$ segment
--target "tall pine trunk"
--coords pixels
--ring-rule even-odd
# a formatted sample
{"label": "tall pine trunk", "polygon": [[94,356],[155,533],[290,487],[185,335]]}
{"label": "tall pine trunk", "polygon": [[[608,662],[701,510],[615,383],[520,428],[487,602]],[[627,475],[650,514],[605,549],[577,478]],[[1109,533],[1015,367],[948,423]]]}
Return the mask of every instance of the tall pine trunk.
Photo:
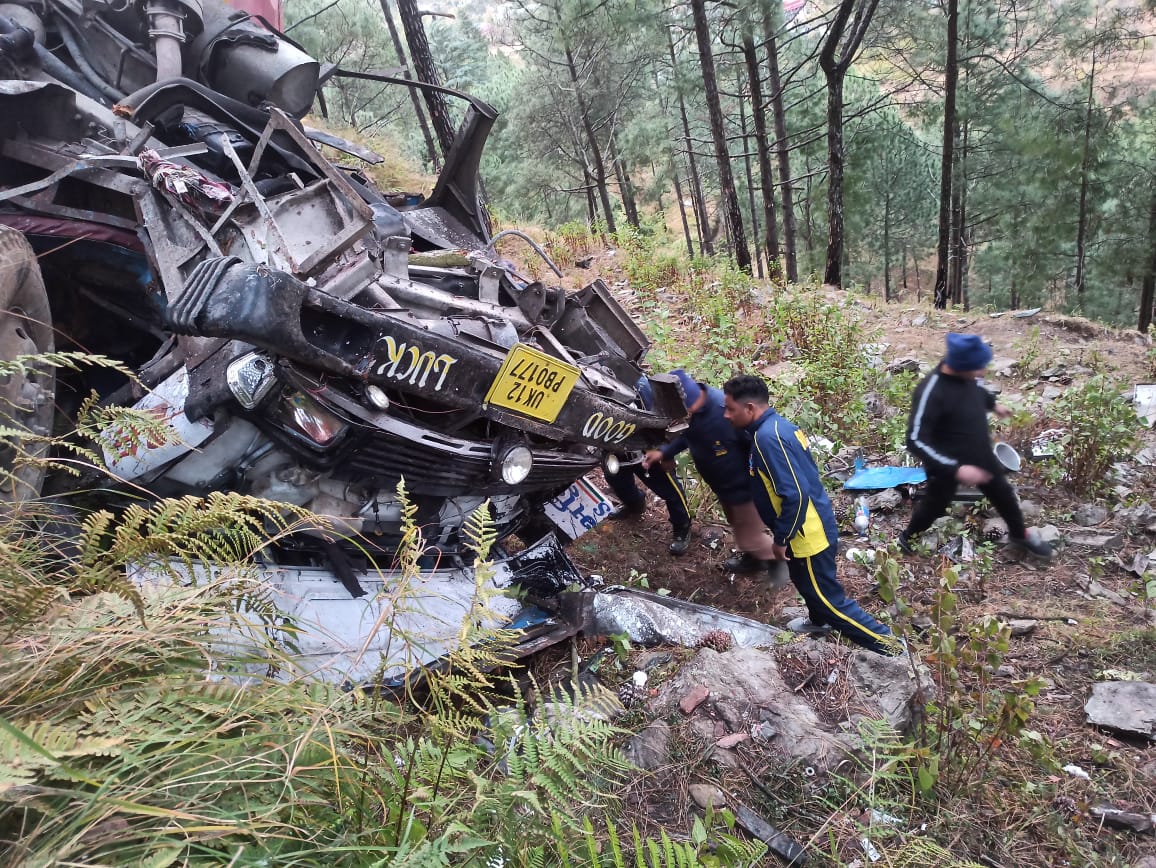
{"label": "tall pine trunk", "polygon": [[[676,87],[685,149],[687,157],[689,178],[691,189],[692,207],[696,217],[696,228],[701,252],[707,255],[713,255],[714,251],[712,236],[708,224],[708,218],[701,180],[694,151],[685,100],[680,87]],[[667,30],[669,56],[671,60],[672,72],[677,82],[677,61],[672,34]]]}
{"label": "tall pine trunk", "polygon": [[[769,277],[775,280],[780,279],[782,275],[774,193],[774,183],[770,155],[765,107],[759,65],[753,37],[749,32],[744,38],[743,49],[750,89],[754,131],[759,171],[765,233],[765,245]],[[752,216],[755,209],[752,204]]]}
{"label": "tall pine trunk", "polygon": [[[441,162],[422,104],[418,89],[412,87],[408,88],[412,104],[419,124],[419,128],[426,148],[428,158],[435,173],[440,170]],[[403,68],[402,76],[408,80],[412,80],[408,59],[398,34],[397,28],[393,20],[387,0],[380,0],[380,4],[399,63]]]}
{"label": "tall pine trunk", "polygon": [[764,278],[759,237],[760,229],[755,198],[755,187],[751,161],[749,140],[750,136],[748,128],[745,103],[743,98],[742,75],[736,72],[736,93],[738,97],[740,128],[743,145],[743,157],[748,199],[748,207],[751,220],[753,256],[756,274],[759,279]]}
{"label": "tall pine trunk", "polygon": [[954,148],[956,129],[956,100],[958,80],[958,0],[947,0],[947,51],[945,63],[944,98],[944,110],[937,246],[937,264],[934,288],[934,306],[943,310],[947,307],[950,295],[949,278],[949,262],[952,253],[951,231]]}
{"label": "tall pine trunk", "polygon": [[776,141],[775,148],[779,178],[779,186],[783,233],[783,242],[787,280],[792,283],[798,283],[797,246],[798,229],[794,211],[793,190],[791,183],[790,158],[782,82],[779,70],[777,46],[774,23],[775,19],[774,8],[770,3],[762,0],[762,13],[767,59],[769,95],[774,123]]}
{"label": "tall pine trunk", "polygon": [[[426,84],[441,85],[434,64],[416,0],[397,0],[399,14],[417,79]],[[422,91],[443,155],[448,153],[455,137],[444,96],[441,92],[432,89]]]}
{"label": "tall pine trunk", "polygon": [[1086,279],[1086,251],[1089,216],[1087,204],[1092,151],[1091,142],[1092,133],[1091,129],[1094,107],[1094,90],[1097,60],[1095,43],[1093,43],[1084,122],[1084,133],[1082,149],[1076,249],[1076,263],[1075,286],[1078,307],[1082,313],[1083,297]]}
{"label": "tall pine trunk", "polygon": [[568,73],[578,107],[583,130],[587,139],[587,146],[593,162],[592,173],[602,207],[607,232],[614,234],[616,228],[607,183],[606,166],[601,147],[594,129],[587,100],[580,84],[572,50],[566,44],[565,55]]}
{"label": "tall pine trunk", "polygon": [[841,286],[843,265],[846,253],[843,193],[845,158],[843,135],[843,92],[845,77],[858,51],[879,0],[841,0],[819,54],[819,62],[826,79],[827,97],[828,193],[828,243],[823,283]]}
{"label": "tall pine trunk", "polygon": [[1147,332],[1152,321],[1154,301],[1156,301],[1156,188],[1151,195],[1148,230],[1148,237],[1149,257],[1142,281],[1138,323],[1138,330],[1143,333]]}
{"label": "tall pine trunk", "polygon": [[704,0],[692,0],[691,4],[703,80],[704,95],[707,106],[718,168],[724,218],[736,265],[746,273],[751,273],[751,258],[746,242],[742,216],[727,146],[726,132],[717,85],[712,48]]}

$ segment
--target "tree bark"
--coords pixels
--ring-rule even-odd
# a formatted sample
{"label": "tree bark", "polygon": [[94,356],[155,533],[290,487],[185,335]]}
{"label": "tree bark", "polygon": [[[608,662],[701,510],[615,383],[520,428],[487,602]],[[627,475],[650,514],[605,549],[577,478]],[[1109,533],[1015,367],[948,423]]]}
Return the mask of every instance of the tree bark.
{"label": "tree bark", "polygon": [[[425,84],[440,85],[440,81],[434,64],[416,0],[397,0],[399,14],[417,79]],[[443,155],[448,153],[454,139],[454,133],[444,95],[437,91],[423,89],[423,94]]]}
{"label": "tree bark", "polygon": [[[774,195],[774,180],[772,172],[762,86],[758,60],[752,35],[748,32],[744,39],[743,50],[750,87],[754,132],[759,170],[765,232],[765,246],[769,277],[773,280],[781,279],[782,271]],[[755,209],[752,204],[752,216]]]}
{"label": "tree bark", "polygon": [[958,0],[947,0],[947,51],[945,65],[944,98],[944,109],[937,248],[937,263],[933,305],[941,310],[946,308],[950,297],[949,280],[949,262],[952,253],[951,232],[954,145],[956,132],[956,94],[958,83]]}
{"label": "tree bark", "polygon": [[623,204],[624,211],[628,224],[635,228],[640,227],[639,218],[634,190],[625,161],[617,153],[617,148],[613,147],[614,154],[613,159],[615,174]]}
{"label": "tree bark", "polygon": [[884,259],[884,301],[888,303],[891,299],[891,262],[890,258],[891,250],[891,202],[892,196],[889,186],[884,193],[883,253]]}
{"label": "tree bark", "polygon": [[1138,327],[1140,333],[1147,333],[1152,321],[1154,300],[1156,302],[1156,190],[1154,190],[1151,197],[1148,231],[1149,259],[1142,279]]}
{"label": "tree bark", "polygon": [[1084,122],[1084,134],[1082,150],[1076,250],[1076,263],[1075,286],[1078,308],[1082,312],[1085,284],[1087,231],[1089,219],[1087,203],[1091,160],[1091,128],[1094,106],[1094,88],[1097,56],[1095,43],[1093,43]]}
{"label": "tree bark", "polygon": [[[702,186],[692,143],[688,115],[684,98],[681,89],[676,87],[678,94],[679,107],[685,147],[688,163],[689,179],[691,186],[692,207],[696,216],[696,231],[699,239],[700,249],[705,255],[714,255],[712,236],[709,229],[708,218]],[[672,67],[672,74],[677,78],[677,62],[673,38],[667,29],[668,46]]]}
{"label": "tree bark", "polygon": [[718,168],[723,211],[736,265],[747,274],[751,272],[750,254],[746,242],[741,212],[727,148],[726,133],[716,79],[713,54],[704,0],[691,0],[691,4],[704,88],[704,97],[707,105]]}
{"label": "tree bark", "polygon": [[755,188],[750,155],[749,137],[745,104],[743,99],[742,76],[736,70],[736,93],[738,97],[741,136],[743,143],[744,165],[748,196],[748,207],[751,218],[753,257],[756,274],[759,279],[764,278],[759,240],[760,228],[757,213],[755,197]]}
{"label": "tree bark", "polygon": [[[845,166],[845,155],[843,139],[843,91],[845,76],[857,53],[879,0],[841,0],[819,55],[819,62],[825,76],[827,88],[828,200],[828,222],[829,232],[824,279],[824,283],[841,287],[845,245],[845,230],[843,204],[843,185]],[[853,11],[854,19],[848,36],[844,39]]]}
{"label": "tree bark", "polygon": [[588,105],[577,75],[577,69],[570,45],[565,45],[565,54],[567,69],[578,106],[583,129],[593,162],[592,170],[602,207],[607,231],[611,233],[617,232],[608,190],[604,157],[594,129]]}
{"label": "tree bark", "polygon": [[779,176],[783,237],[787,280],[791,283],[797,283],[799,278],[797,260],[797,225],[794,211],[793,190],[791,183],[789,146],[785,109],[782,94],[782,85],[778,63],[777,45],[774,30],[774,13],[770,3],[763,3],[763,21],[767,55],[768,81],[776,141],[775,146]]}
{"label": "tree bark", "polygon": [[673,180],[679,213],[689,256],[694,257],[694,247],[686,212],[681,182],[677,170],[673,171]]}
{"label": "tree bark", "polygon": [[[417,87],[408,88],[423,140],[425,142],[428,158],[435,173],[439,171],[441,166],[441,160],[430,129]],[[379,0],[392,42],[400,64],[404,69],[402,76],[408,80],[412,80],[408,61],[389,8],[388,0]]]}

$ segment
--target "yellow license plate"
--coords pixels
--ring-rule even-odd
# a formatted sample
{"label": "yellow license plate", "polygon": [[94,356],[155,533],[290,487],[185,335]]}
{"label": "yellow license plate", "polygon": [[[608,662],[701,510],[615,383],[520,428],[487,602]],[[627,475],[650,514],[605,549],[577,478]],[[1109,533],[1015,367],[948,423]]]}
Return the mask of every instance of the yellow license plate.
{"label": "yellow license plate", "polygon": [[485,398],[486,404],[504,408],[547,422],[554,422],[581,374],[579,369],[524,344],[516,344],[506,357]]}

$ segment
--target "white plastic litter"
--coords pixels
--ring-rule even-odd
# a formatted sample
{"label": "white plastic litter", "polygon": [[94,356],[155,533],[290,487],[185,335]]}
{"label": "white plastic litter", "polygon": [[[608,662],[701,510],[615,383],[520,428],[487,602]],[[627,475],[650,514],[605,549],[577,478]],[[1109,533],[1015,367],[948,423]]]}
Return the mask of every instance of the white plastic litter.
{"label": "white plastic litter", "polygon": [[1090,780],[1090,775],[1083,769],[1079,766],[1074,764],[1064,765],[1062,770],[1074,777],[1086,780]]}

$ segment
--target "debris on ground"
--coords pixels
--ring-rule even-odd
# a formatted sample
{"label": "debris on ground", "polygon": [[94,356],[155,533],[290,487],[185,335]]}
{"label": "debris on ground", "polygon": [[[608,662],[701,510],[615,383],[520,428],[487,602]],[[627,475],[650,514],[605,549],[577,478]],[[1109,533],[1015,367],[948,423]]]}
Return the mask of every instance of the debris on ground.
{"label": "debris on ground", "polygon": [[1150,682],[1130,681],[1113,681],[1094,683],[1091,696],[1085,705],[1085,712],[1088,723],[1114,730],[1143,736],[1156,742],[1156,684]]}

